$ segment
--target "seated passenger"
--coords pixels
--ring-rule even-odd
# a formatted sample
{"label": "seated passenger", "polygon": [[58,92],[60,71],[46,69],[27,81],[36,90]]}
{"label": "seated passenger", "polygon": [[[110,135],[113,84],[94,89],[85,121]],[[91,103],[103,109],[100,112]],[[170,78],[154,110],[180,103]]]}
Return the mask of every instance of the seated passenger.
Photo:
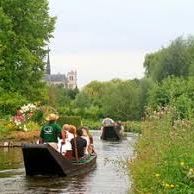
{"label": "seated passenger", "polygon": [[73,125],[64,124],[63,126],[62,133],[61,151],[60,151],[63,155],[69,159],[72,159],[73,155],[72,157],[72,148],[71,141],[74,137],[76,132],[76,127]]}
{"label": "seated passenger", "polygon": [[87,145],[86,149],[85,154],[90,154],[94,152],[93,145],[93,138],[91,134],[90,135],[89,131],[87,127],[81,127],[83,132],[82,138],[86,139],[87,143]]}
{"label": "seated passenger", "polygon": [[123,135],[124,133],[124,127],[121,121],[117,121],[116,123],[115,121],[115,128],[120,135]]}
{"label": "seated passenger", "polygon": [[82,128],[78,128],[76,132],[77,136],[72,139],[71,141],[72,149],[72,153],[73,157],[75,157],[77,159],[82,157],[85,156],[87,144],[87,141],[83,138],[81,137],[83,134]]}
{"label": "seated passenger", "polygon": [[64,124],[62,128],[61,133],[62,138],[63,139],[59,140],[59,146],[58,144],[59,149],[58,151],[64,155],[65,155],[67,151],[72,150],[71,144],[70,142],[73,137],[74,137],[72,133],[69,132],[70,126],[71,125],[65,124]]}

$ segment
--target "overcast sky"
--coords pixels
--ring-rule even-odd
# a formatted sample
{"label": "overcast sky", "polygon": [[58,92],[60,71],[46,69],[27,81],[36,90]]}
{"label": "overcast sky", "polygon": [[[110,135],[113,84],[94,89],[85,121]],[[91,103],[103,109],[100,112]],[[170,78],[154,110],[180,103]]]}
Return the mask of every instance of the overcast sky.
{"label": "overcast sky", "polygon": [[194,35],[194,27],[193,23],[194,13],[194,0],[49,0],[50,16],[57,16],[57,20],[54,33],[54,37],[50,42],[50,50],[51,69],[52,73],[66,73],[72,70],[77,70],[78,76],[78,86],[81,87],[94,80],[103,81],[107,81],[116,78],[125,79],[142,78],[144,75],[143,63],[145,55],[152,52],[155,52],[161,48],[170,44],[170,42],[180,36]]}

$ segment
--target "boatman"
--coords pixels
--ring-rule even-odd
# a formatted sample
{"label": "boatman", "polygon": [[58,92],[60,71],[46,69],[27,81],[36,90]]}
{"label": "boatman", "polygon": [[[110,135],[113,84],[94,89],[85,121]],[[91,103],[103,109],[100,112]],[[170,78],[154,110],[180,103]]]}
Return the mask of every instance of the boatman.
{"label": "boatman", "polygon": [[61,138],[61,127],[57,124],[56,123],[57,119],[58,121],[59,116],[53,113],[51,114],[47,117],[46,116],[46,121],[47,119],[48,123],[44,125],[41,129],[39,141],[41,143],[47,143],[57,150],[58,137],[59,138]]}
{"label": "boatman", "polygon": [[113,119],[112,119],[108,116],[107,116],[103,119],[102,123],[102,126],[105,127],[114,126],[114,122],[115,123]]}

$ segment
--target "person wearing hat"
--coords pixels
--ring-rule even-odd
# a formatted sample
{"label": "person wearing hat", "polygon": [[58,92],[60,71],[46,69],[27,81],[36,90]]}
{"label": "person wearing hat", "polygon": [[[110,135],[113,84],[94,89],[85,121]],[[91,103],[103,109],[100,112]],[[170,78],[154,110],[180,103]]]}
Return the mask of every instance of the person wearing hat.
{"label": "person wearing hat", "polygon": [[46,117],[46,120],[49,122],[43,126],[42,126],[40,134],[39,142],[42,143],[47,143],[53,147],[57,150],[58,137],[59,138],[61,138],[61,127],[55,122],[58,120],[59,116],[53,113],[47,116],[49,117]]}
{"label": "person wearing hat", "polygon": [[105,127],[114,126],[114,120],[112,119],[107,115],[107,117],[106,115],[102,121],[102,126]]}

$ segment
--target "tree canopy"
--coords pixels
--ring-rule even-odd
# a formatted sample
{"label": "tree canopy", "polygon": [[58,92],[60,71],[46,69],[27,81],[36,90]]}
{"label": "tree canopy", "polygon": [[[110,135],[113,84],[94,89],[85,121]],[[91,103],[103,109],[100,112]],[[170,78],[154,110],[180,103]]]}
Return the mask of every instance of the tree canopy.
{"label": "tree canopy", "polygon": [[34,100],[43,98],[45,93],[44,90],[44,83],[41,81],[45,71],[45,65],[44,58],[47,52],[47,45],[54,29],[55,17],[50,17],[49,14],[48,0],[1,0],[0,3],[0,87],[6,92],[16,92],[24,97],[29,100],[33,99]]}
{"label": "tree canopy", "polygon": [[147,54],[144,61],[145,73],[147,77],[151,77],[154,81],[161,81],[169,76],[177,76],[177,77],[181,76],[186,77],[190,75],[194,75],[193,72],[194,60],[193,53],[194,45],[194,41],[192,36],[188,37],[190,38],[184,39],[182,38],[184,37],[179,37],[173,41],[171,43],[168,47],[160,49],[160,50],[154,53]]}

